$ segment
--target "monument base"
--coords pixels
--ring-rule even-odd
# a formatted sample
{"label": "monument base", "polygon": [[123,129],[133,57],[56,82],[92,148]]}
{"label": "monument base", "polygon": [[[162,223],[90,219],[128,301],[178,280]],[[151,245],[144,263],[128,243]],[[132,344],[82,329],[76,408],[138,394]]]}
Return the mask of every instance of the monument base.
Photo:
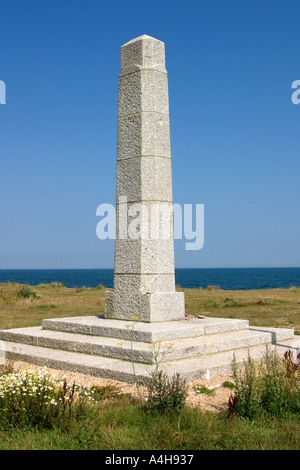
{"label": "monument base", "polygon": [[130,294],[117,291],[107,291],[105,294],[105,317],[122,321],[130,321],[134,318],[141,322],[158,322],[180,320],[184,318],[185,305],[184,298],[184,293],[178,292],[140,293]]}
{"label": "monument base", "polygon": [[20,328],[0,331],[2,355],[8,360],[19,360],[50,368],[66,370],[131,383],[137,381],[142,384],[146,384],[150,377],[149,373],[157,364],[169,374],[180,373],[188,382],[203,378],[231,373],[231,366],[234,355],[241,367],[249,352],[252,359],[259,360],[266,350],[267,344],[282,354],[289,349],[296,353],[299,346],[293,329],[279,328],[249,327],[248,321],[242,320],[211,318],[190,318],[176,321],[151,323],[106,319],[102,317],[79,317],[50,319],[44,320],[42,327]]}

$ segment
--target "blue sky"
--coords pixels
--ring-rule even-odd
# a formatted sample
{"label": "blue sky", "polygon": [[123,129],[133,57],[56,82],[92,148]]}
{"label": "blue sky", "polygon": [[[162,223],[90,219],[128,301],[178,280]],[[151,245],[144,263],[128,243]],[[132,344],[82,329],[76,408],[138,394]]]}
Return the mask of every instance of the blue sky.
{"label": "blue sky", "polygon": [[300,219],[299,215],[300,185],[299,140],[300,106],[291,103],[292,81],[300,79],[299,54],[300,32],[299,24],[300,4],[298,0],[209,0],[203,1],[145,0],[0,0],[0,79],[6,83],[6,105],[0,105],[0,268],[113,268],[113,240],[100,241],[96,236],[96,208],[103,203],[115,203],[115,185],[119,59],[120,47],[134,37],[147,34],[165,42],[169,87],[174,203],[205,204],[205,244],[201,251],[185,251],[183,241],[175,241],[175,267],[223,267],[300,266]]}

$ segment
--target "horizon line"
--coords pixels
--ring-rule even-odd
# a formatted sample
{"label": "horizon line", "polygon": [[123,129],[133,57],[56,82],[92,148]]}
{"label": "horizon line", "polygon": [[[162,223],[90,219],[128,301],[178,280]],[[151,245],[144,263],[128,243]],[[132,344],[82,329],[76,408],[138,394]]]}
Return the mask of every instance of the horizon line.
{"label": "horizon line", "polygon": [[[220,266],[216,267],[216,266],[207,267],[201,266],[203,267],[175,267],[175,271],[177,269],[300,269],[300,266],[225,266]],[[114,267],[106,268],[86,268],[82,267],[78,268],[70,267],[66,267],[64,268],[60,267],[58,268],[0,268],[0,271],[17,270],[114,270]]]}

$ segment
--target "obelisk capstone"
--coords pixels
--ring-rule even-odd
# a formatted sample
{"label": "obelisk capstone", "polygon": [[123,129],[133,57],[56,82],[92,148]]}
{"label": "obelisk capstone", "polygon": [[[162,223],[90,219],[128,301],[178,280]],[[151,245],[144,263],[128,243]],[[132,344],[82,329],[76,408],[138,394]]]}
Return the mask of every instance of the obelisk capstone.
{"label": "obelisk capstone", "polygon": [[142,322],[162,322],[172,320],[182,320],[184,316],[184,294],[175,291],[171,164],[169,115],[168,80],[165,65],[165,50],[164,43],[147,35],[143,35],[121,46],[121,71],[119,80],[117,171],[116,231],[114,275],[114,290],[106,292],[105,307],[105,318],[130,320],[134,318]]}

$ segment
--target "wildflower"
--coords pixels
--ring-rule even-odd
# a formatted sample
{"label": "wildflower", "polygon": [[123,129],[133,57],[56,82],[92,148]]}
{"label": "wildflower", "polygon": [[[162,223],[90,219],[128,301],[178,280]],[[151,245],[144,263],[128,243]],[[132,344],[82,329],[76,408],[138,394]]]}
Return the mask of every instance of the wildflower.
{"label": "wildflower", "polygon": [[[2,418],[7,423],[12,422],[19,425],[34,423],[35,426],[37,422],[42,423],[52,421],[51,416],[59,416],[59,408],[56,411],[56,407],[62,407],[65,402],[72,406],[77,407],[77,400],[80,399],[80,413],[85,402],[93,402],[92,396],[92,392],[89,387],[80,387],[76,385],[70,386],[64,381],[59,380],[46,369],[36,371],[31,368],[27,368],[18,372],[0,376],[0,422]],[[49,410],[50,406],[53,411]]]}

